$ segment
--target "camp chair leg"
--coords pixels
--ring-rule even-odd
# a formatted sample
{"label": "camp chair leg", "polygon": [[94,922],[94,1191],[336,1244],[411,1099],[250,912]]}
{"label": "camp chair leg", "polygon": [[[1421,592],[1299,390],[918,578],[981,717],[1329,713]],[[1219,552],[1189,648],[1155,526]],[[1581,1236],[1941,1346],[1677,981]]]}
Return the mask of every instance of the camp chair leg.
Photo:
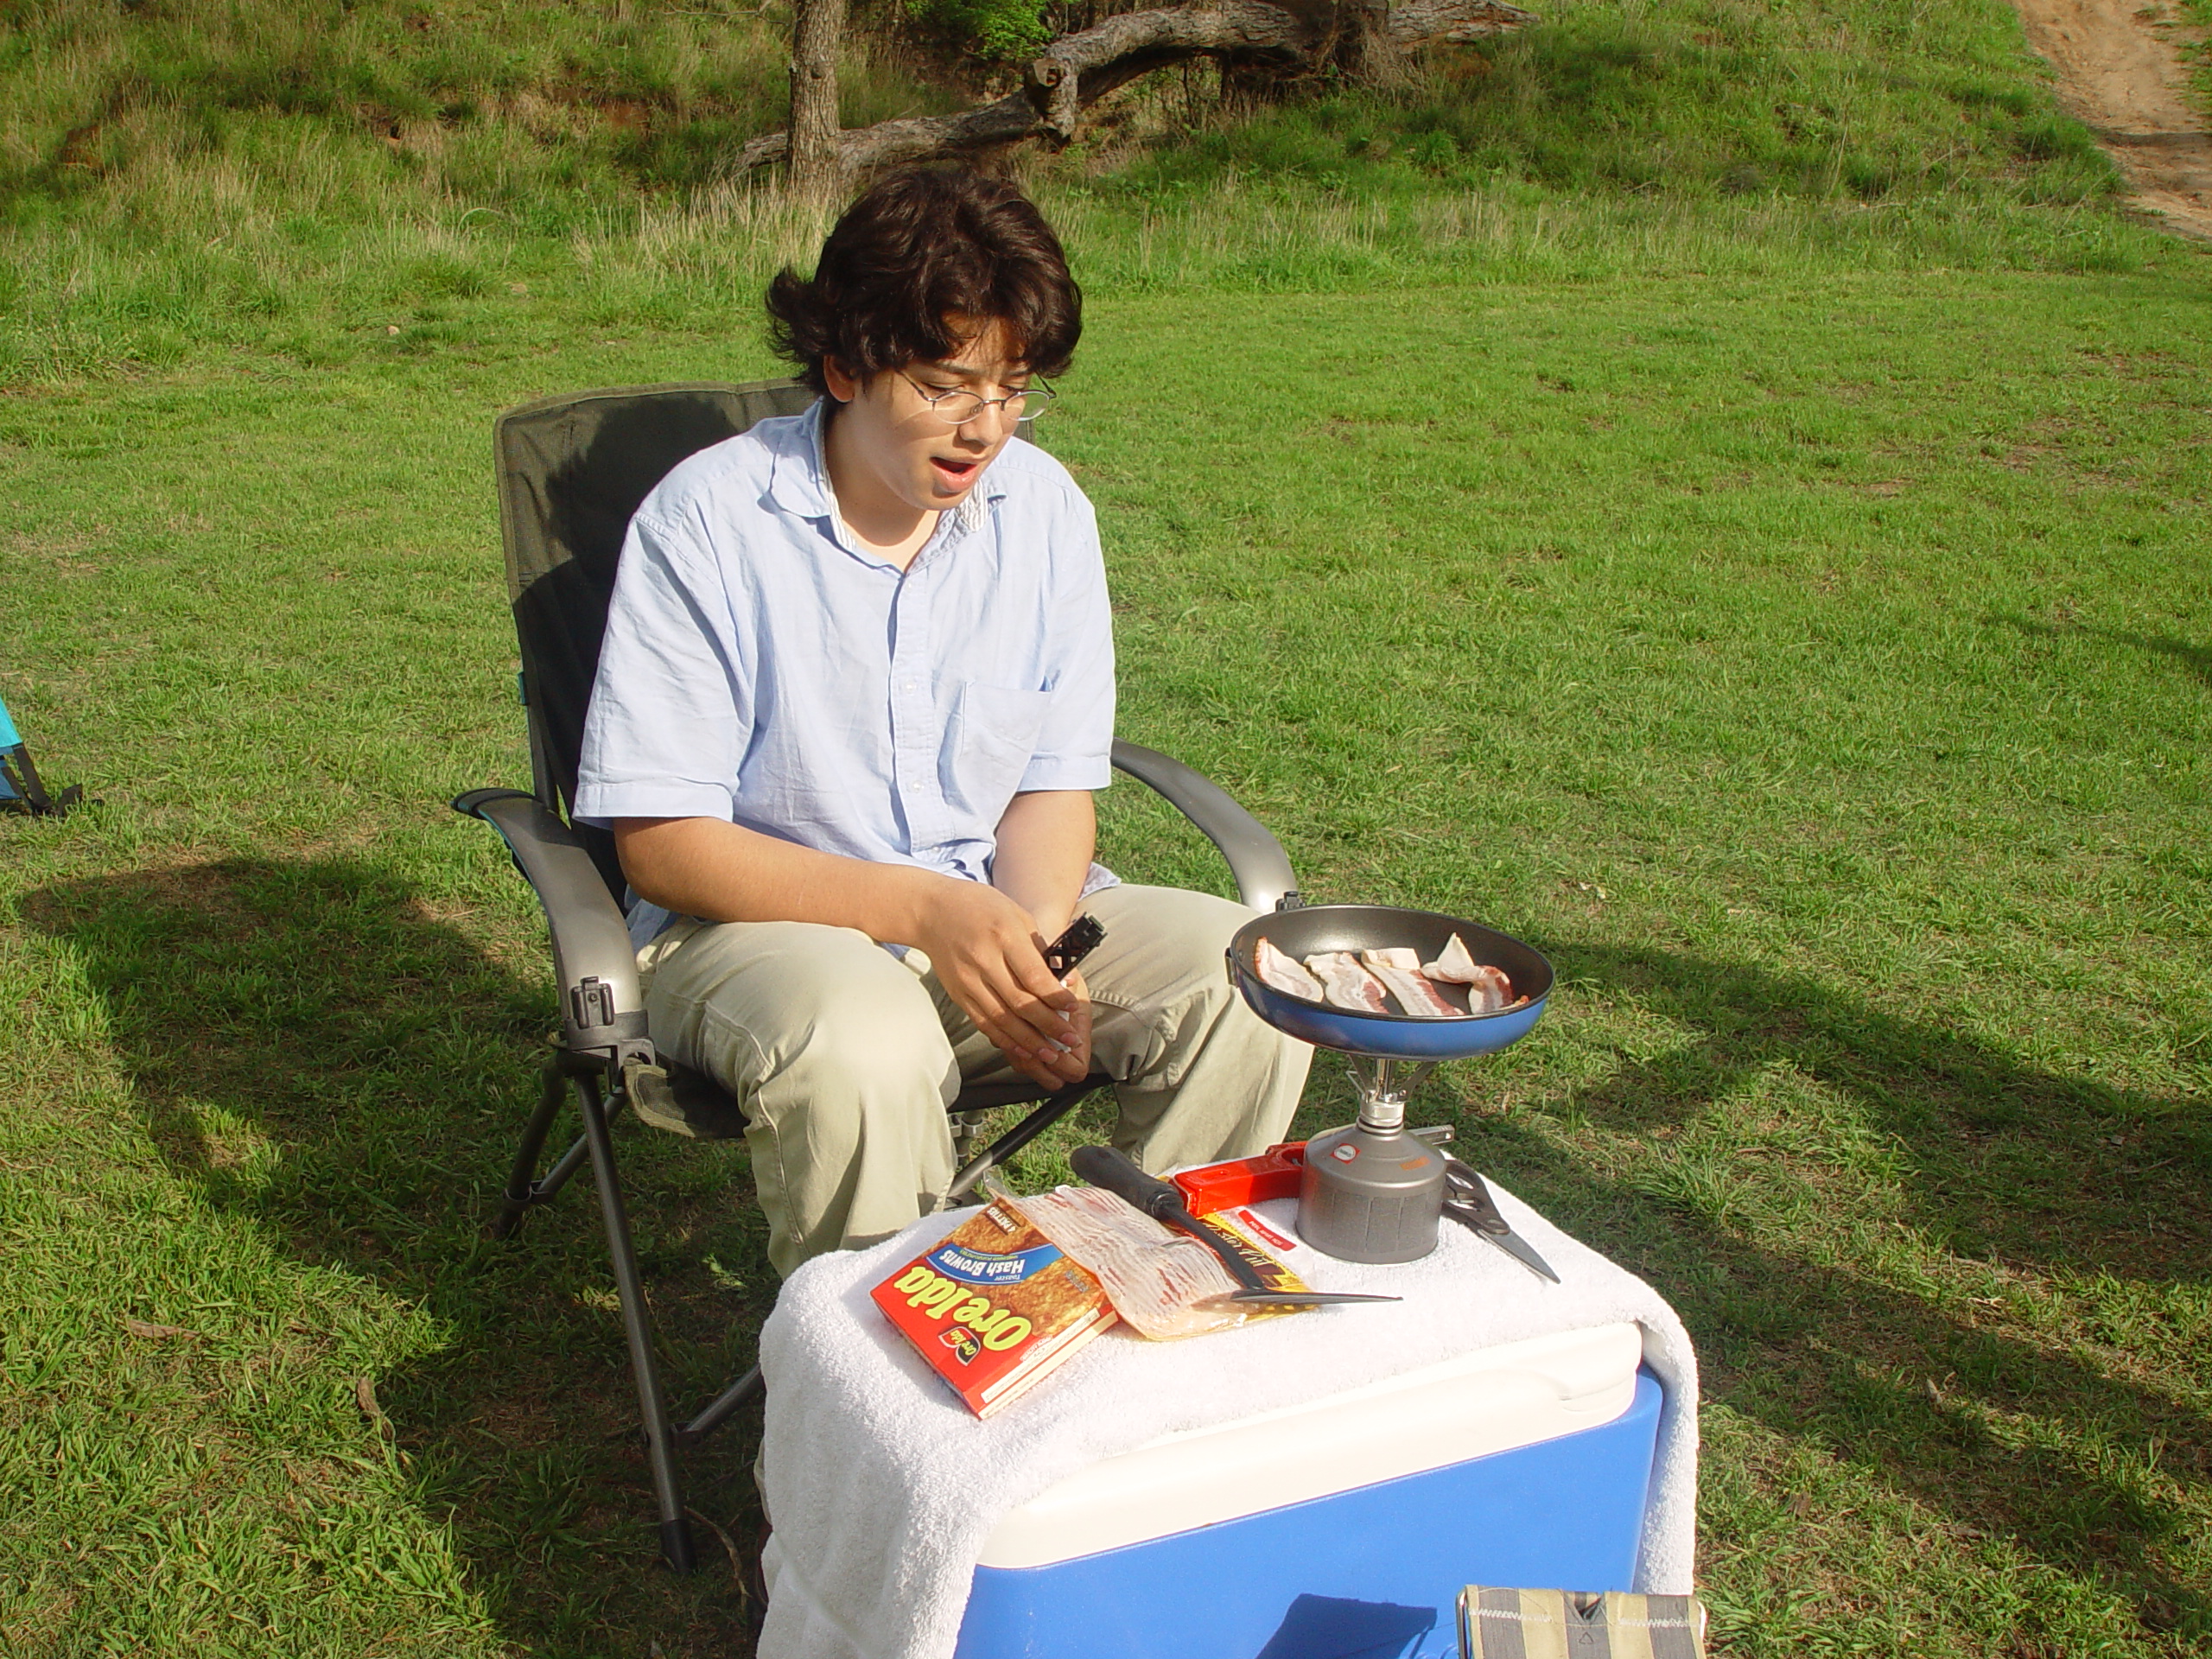
{"label": "camp chair leg", "polygon": [[[563,1156],[532,1188],[534,1204],[548,1203],[557,1195],[588,1159],[588,1138],[580,1135]],[[611,1122],[614,1114],[611,1108],[607,1114]]]}
{"label": "camp chair leg", "polygon": [[948,1203],[965,1198],[986,1173],[1008,1159],[1105,1084],[1101,1079],[1088,1077],[1047,1097],[1017,1124],[958,1171],[945,1196]]}
{"label": "camp chair leg", "polygon": [[584,1075],[576,1079],[585,1136],[597,1186],[645,1432],[659,1519],[658,1531],[663,1554],[675,1571],[687,1574],[696,1568],[696,1549],[683,1499],[673,1438],[658,1375],[647,1307],[616,1173],[612,1141],[598,1077]]}
{"label": "camp chair leg", "polygon": [[711,1434],[750,1399],[766,1391],[762,1370],[757,1363],[694,1417],[677,1428],[678,1442],[688,1444]]}
{"label": "camp chair leg", "polygon": [[537,1160],[565,1096],[568,1081],[556,1056],[547,1065],[538,1103],[526,1128],[502,1197],[501,1210],[490,1226],[493,1236],[502,1239],[511,1235],[526,1210],[540,1200],[535,1179]]}
{"label": "camp chair leg", "polygon": [[[25,744],[17,741],[0,749],[0,804],[43,817],[61,817],[83,799],[83,786],[72,785],[56,794],[49,795]],[[4,705],[0,705],[0,725],[7,724]]]}
{"label": "camp chair leg", "polygon": [[[558,1056],[550,1065],[540,1103],[526,1130],[503,1197],[501,1211],[490,1226],[493,1238],[509,1237],[527,1209],[552,1201],[588,1160],[588,1137],[581,1134],[542,1179],[532,1179],[538,1157],[563,1099],[569,1069]],[[625,1097],[618,1094],[604,1109],[609,1122],[619,1114]]]}

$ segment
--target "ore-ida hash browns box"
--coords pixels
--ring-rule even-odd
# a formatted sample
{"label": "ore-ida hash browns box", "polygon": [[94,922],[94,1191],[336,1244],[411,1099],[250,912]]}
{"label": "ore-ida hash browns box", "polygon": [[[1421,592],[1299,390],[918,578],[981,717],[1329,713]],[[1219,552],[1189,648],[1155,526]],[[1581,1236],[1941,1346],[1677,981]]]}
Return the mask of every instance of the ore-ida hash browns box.
{"label": "ore-ida hash browns box", "polygon": [[1051,1242],[1008,1202],[996,1198],[925,1253],[877,1285],[871,1293],[876,1305],[977,1417],[988,1417],[1032,1387],[1118,1318],[1096,1278]]}

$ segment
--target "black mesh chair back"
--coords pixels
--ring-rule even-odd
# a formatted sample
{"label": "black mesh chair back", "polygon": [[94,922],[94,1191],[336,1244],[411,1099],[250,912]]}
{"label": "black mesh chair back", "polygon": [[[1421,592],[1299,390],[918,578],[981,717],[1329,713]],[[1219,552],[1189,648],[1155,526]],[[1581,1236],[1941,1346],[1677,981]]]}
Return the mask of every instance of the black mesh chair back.
{"label": "black mesh chair back", "polygon": [[[567,817],[573,810],[581,742],[622,543],[630,518],[652,489],[682,461],[769,417],[804,412],[815,395],[793,380],[741,384],[683,384],[584,391],[541,400],[505,412],[495,424],[496,466],[510,601],[518,635],[530,730],[534,792],[548,808]],[[575,830],[620,902],[625,889],[610,835],[581,825]]]}

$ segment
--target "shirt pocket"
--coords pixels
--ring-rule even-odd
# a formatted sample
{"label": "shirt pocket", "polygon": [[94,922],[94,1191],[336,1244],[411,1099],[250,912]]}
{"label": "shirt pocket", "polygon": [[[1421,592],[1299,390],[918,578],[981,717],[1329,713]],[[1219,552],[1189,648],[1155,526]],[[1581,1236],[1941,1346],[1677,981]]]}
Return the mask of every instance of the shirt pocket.
{"label": "shirt pocket", "polygon": [[969,683],[962,688],[946,772],[947,791],[961,809],[994,825],[1010,801],[1031,761],[1052,701],[1050,693]]}

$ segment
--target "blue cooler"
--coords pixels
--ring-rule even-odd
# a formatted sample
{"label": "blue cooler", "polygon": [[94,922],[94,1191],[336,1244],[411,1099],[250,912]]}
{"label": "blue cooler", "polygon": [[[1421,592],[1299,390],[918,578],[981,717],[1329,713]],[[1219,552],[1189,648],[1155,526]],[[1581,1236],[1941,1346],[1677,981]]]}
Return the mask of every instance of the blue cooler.
{"label": "blue cooler", "polygon": [[1082,1470],[1005,1516],[982,1548],[957,1649],[957,1659],[1438,1659],[1458,1652],[1453,1607],[1467,1583],[1597,1591],[1631,1589],[1662,1396],[1632,1323],[1554,1334],[1497,1347],[1300,1406],[1161,1440]]}

